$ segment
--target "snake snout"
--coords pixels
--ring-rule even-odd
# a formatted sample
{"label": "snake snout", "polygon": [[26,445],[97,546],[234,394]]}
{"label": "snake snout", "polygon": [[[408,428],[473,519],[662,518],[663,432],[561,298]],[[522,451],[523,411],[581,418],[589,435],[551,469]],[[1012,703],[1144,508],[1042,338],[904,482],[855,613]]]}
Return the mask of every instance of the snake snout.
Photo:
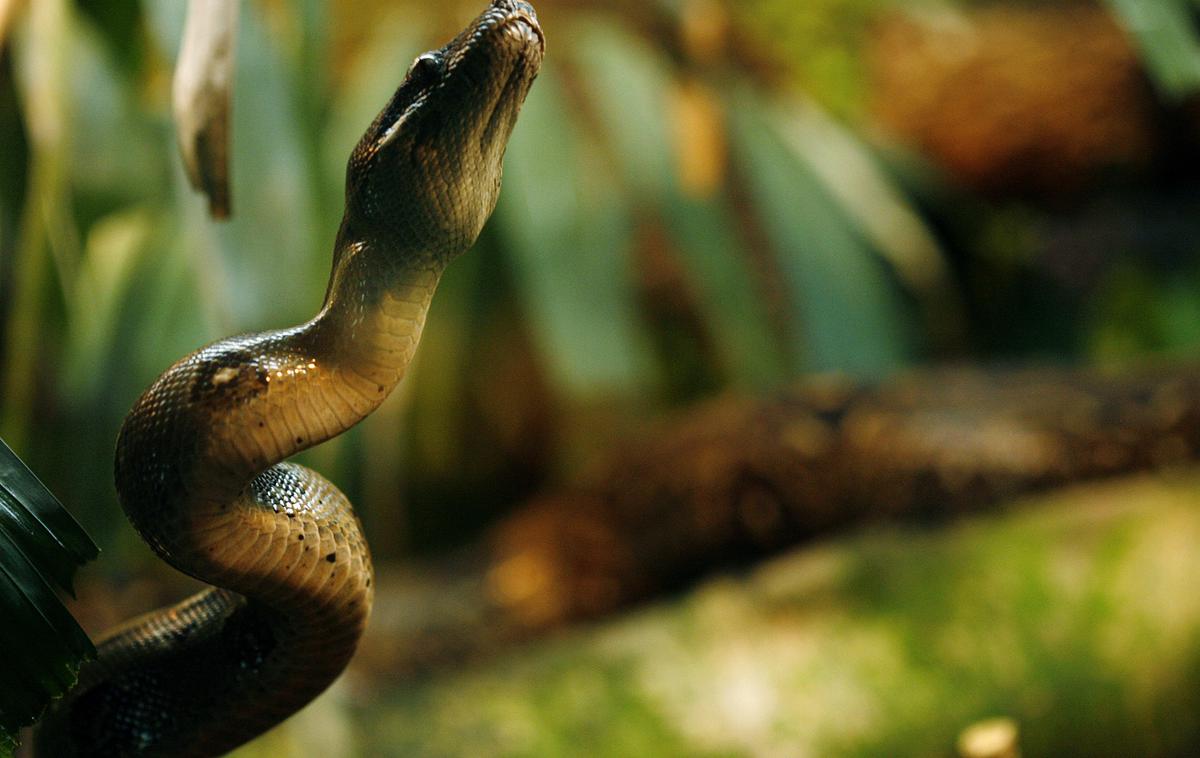
{"label": "snake snout", "polygon": [[497,10],[512,12],[524,12],[534,16],[536,19],[536,13],[532,5],[525,0],[492,0],[491,7]]}

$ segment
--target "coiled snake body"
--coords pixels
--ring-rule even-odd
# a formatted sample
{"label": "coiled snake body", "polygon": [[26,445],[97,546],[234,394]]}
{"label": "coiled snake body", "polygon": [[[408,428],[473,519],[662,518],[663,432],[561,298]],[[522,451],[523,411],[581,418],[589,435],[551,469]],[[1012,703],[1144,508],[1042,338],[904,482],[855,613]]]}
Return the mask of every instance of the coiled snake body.
{"label": "coiled snake body", "polygon": [[36,739],[40,756],[210,756],[229,751],[287,717],[324,690],[347,665],[372,607],[372,565],[358,519],[338,489],[310,469],[282,461],[297,452],[338,435],[371,413],[401,379],[418,341],[443,266],[472,245],[498,199],[503,154],[517,114],[542,61],[544,42],[533,8],[520,0],[492,0],[490,7],[446,47],[420,56],[351,155],[347,172],[347,202],[324,306],[311,321],[294,328],[225,339],[182,359],[156,380],[131,409],[118,438],[115,472],[121,503],[138,533],[172,566],[216,586],[184,602],[131,621],[99,643],[99,659],[82,672],[79,687],[45,719]]}

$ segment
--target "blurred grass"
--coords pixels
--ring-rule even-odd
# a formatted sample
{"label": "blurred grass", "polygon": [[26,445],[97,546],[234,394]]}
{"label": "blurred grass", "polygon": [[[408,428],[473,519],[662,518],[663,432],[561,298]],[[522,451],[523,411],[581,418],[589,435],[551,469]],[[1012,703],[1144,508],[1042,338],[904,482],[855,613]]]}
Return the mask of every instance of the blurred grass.
{"label": "blurred grass", "polygon": [[543,645],[433,680],[397,685],[377,681],[362,706],[343,705],[357,725],[360,754],[384,756],[560,756],[586,744],[588,755],[725,756],[808,755],[833,756],[950,755],[958,731],[983,718],[1004,715],[1020,724],[1023,753],[1038,756],[1173,756],[1190,754],[1200,736],[1196,707],[1200,610],[1192,590],[1200,525],[1195,474],[1166,481],[1136,480],[1084,487],[1024,501],[1009,512],[935,530],[888,528],[812,546],[739,577],[718,578],[684,595]]}

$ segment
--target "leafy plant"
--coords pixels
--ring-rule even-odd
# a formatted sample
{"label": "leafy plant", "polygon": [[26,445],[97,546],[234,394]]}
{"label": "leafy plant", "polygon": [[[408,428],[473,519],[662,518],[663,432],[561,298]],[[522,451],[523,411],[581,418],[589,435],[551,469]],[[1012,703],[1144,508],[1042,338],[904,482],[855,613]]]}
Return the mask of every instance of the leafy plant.
{"label": "leafy plant", "polygon": [[7,755],[15,746],[16,730],[34,722],[52,698],[61,696],[74,684],[80,663],[96,653],[90,640],[54,593],[56,589],[72,592],[72,579],[76,568],[97,556],[97,548],[80,526],[7,445],[0,441],[0,618],[0,649],[6,650],[4,666],[0,667],[0,755]]}
{"label": "leafy plant", "polygon": [[1139,45],[1144,62],[1159,88],[1171,98],[1182,99],[1200,90],[1200,44],[1194,24],[1195,3],[1187,0],[1107,0],[1107,3]]}

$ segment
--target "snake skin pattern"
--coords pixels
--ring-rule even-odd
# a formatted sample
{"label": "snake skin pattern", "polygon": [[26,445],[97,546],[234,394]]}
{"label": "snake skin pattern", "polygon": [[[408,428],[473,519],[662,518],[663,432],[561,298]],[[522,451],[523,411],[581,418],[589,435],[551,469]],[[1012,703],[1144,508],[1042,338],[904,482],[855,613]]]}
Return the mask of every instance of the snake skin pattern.
{"label": "snake skin pattern", "polygon": [[117,443],[115,477],[122,506],[138,533],[170,565],[217,588],[130,622],[99,641],[99,659],[84,669],[78,688],[45,719],[36,739],[39,756],[210,756],[225,753],[288,717],[324,690],[347,665],[368,619],[373,599],[371,560],[359,521],[339,489],[311,470],[282,460],[339,434],[369,415],[401,380],[416,348],[436,285],[446,264],[472,245],[496,204],[506,143],[542,60],[545,43],[532,6],[515,0],[496,0],[447,47],[420,56],[349,158],[347,200],[325,303],[316,317],[301,326],[224,339],[180,360],[153,383],[128,414]]}

